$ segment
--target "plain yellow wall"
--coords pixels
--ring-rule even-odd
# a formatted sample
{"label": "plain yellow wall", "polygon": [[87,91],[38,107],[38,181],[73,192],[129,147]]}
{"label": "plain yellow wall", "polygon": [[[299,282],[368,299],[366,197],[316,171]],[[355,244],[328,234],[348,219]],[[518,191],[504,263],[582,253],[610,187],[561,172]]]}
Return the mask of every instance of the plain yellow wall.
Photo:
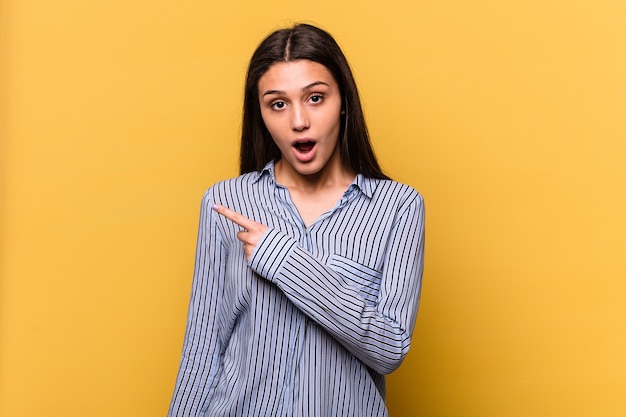
{"label": "plain yellow wall", "polygon": [[389,378],[388,403],[392,416],[469,417],[534,416],[625,416],[626,406],[626,3],[622,0],[497,0],[257,2],[102,0],[0,0],[0,268],[0,417],[146,417],[166,414],[179,359],[191,280],[199,203],[203,190],[215,181],[236,175],[242,86],[247,61],[258,42],[267,32],[295,21],[315,22],[333,33],[348,55],[360,86],[375,147],[388,174],[421,190],[427,202],[427,255],[423,297],[412,350],[403,367]]}

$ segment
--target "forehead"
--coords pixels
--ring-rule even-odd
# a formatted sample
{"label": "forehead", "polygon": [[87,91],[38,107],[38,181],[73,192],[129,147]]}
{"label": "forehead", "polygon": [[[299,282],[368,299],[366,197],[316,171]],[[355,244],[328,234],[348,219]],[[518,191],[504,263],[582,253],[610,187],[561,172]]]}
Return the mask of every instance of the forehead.
{"label": "forehead", "polygon": [[320,81],[325,83],[332,87],[337,85],[330,71],[323,64],[308,60],[294,60],[296,61],[279,62],[272,65],[260,78],[258,84],[258,89],[261,94],[268,90],[288,91],[294,89],[301,89],[313,83]]}

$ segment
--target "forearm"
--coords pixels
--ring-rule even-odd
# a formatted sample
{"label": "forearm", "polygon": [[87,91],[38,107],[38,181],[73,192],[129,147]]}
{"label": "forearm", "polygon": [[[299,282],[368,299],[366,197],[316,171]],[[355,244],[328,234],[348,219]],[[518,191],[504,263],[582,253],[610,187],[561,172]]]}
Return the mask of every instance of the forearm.
{"label": "forearm", "polygon": [[[356,356],[369,366],[381,373],[388,373],[397,368],[408,351],[418,305],[423,265],[423,214],[420,201],[404,214],[388,238],[383,271],[379,272],[380,277],[379,288],[375,297],[369,297],[349,282],[348,273],[332,262],[324,264],[298,245],[294,239],[276,230],[268,230],[250,260],[250,266],[255,272],[276,284],[299,309],[324,328]],[[368,273],[358,268],[351,274]]]}

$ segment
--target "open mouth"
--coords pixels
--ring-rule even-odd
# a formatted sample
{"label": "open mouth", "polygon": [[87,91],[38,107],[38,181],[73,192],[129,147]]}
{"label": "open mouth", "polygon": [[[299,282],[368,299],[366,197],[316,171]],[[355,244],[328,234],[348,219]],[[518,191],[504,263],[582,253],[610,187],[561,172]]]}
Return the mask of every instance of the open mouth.
{"label": "open mouth", "polygon": [[314,147],[315,146],[315,142],[311,141],[307,141],[303,142],[299,142],[295,144],[294,145],[294,146],[298,152],[305,154],[310,152]]}

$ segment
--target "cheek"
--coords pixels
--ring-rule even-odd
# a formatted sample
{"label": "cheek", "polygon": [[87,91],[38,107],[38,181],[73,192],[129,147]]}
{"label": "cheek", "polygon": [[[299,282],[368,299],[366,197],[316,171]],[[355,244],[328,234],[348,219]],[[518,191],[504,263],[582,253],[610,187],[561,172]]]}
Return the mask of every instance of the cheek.
{"label": "cheek", "polygon": [[284,145],[285,139],[288,135],[289,126],[285,127],[283,121],[276,117],[263,117],[263,122],[273,141],[280,149]]}
{"label": "cheek", "polygon": [[337,114],[332,114],[334,115],[329,115],[325,118],[324,123],[328,132],[335,132],[335,131],[339,132],[342,122],[342,118]]}
{"label": "cheek", "polygon": [[329,131],[332,131],[341,126],[342,121],[343,117],[341,114],[341,102],[336,102],[338,103],[333,103],[334,105],[332,109],[327,112],[324,116],[324,123]]}
{"label": "cheek", "polygon": [[276,119],[265,112],[261,112],[261,116],[263,123],[272,136],[274,136],[274,135],[277,130],[277,123]]}
{"label": "cheek", "polygon": [[266,124],[267,129],[275,143],[280,146],[281,139],[285,136],[284,129],[281,129],[280,127],[270,123],[271,124]]}

